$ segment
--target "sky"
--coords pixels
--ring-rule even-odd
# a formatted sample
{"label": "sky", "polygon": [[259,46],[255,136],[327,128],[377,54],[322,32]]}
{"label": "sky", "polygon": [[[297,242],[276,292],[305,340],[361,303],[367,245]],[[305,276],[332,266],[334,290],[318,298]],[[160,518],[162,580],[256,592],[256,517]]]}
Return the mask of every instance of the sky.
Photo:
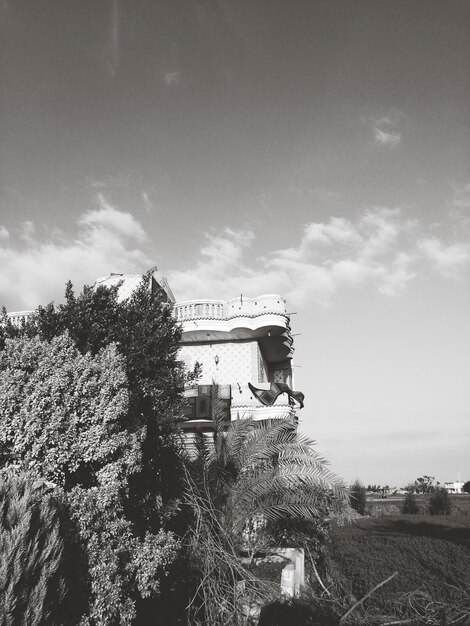
{"label": "sky", "polygon": [[299,425],[331,463],[331,469],[347,480],[402,486],[426,473],[441,481],[470,480],[470,37],[470,3],[466,0],[254,0],[79,0],[0,0],[0,301],[9,311],[29,309],[60,298],[69,277],[77,288],[111,272],[143,272],[155,265],[167,276],[177,300],[280,294],[287,298],[295,340],[295,387],[307,394]]}

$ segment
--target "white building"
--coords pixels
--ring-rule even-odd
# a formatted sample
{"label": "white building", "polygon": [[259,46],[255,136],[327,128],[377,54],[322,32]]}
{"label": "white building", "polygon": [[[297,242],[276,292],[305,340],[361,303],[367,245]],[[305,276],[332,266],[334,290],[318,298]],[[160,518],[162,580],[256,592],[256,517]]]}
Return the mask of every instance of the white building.
{"label": "white building", "polygon": [[454,482],[445,482],[444,487],[447,492],[453,494],[459,494],[464,493],[463,490],[464,481],[456,481]]}
{"label": "white building", "polygon": [[186,390],[189,404],[187,429],[196,426],[201,427],[210,422],[211,416],[210,398],[212,384],[218,385],[219,396],[226,411],[226,418],[232,420],[249,417],[256,419],[267,419],[295,416],[295,403],[302,407],[303,394],[293,392],[292,371],[293,341],[290,328],[290,320],[284,298],[273,293],[250,299],[242,296],[228,301],[216,300],[201,300],[176,303],[174,309],[176,319],[183,325],[180,355],[187,368],[192,369],[198,361],[202,370],[197,386]]}

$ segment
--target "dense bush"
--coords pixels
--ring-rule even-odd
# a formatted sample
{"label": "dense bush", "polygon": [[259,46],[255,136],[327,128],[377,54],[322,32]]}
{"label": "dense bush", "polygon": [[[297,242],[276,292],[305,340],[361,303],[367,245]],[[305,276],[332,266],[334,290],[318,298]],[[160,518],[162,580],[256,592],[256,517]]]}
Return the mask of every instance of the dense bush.
{"label": "dense bush", "polygon": [[359,514],[364,515],[366,506],[366,490],[363,484],[357,479],[350,487],[350,503],[353,509],[357,511]]}
{"label": "dense bush", "polygon": [[450,498],[448,492],[442,488],[435,491],[435,492],[431,497],[429,503],[429,511],[431,515],[450,515],[452,508]]}
{"label": "dense bush", "polygon": [[408,493],[405,498],[403,503],[402,512],[404,514],[419,514],[419,507],[416,498],[412,493]]}

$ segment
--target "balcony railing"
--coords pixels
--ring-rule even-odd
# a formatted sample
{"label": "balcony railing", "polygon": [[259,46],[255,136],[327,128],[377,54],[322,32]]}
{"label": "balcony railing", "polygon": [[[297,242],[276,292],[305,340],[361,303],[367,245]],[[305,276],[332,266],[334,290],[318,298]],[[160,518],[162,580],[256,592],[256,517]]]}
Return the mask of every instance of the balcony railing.
{"label": "balcony railing", "polygon": [[206,301],[194,301],[181,303],[177,303],[174,308],[175,316],[178,321],[188,320],[197,318],[220,319],[226,319],[226,302],[222,301],[214,301],[208,300]]}
{"label": "balcony railing", "polygon": [[265,314],[276,314],[286,316],[287,312],[285,299],[278,295],[272,294],[268,294],[253,298],[246,298],[242,297],[226,301],[220,300],[198,300],[176,303],[174,307],[174,313],[177,320],[181,322],[194,319],[229,319],[237,317],[254,317]]}

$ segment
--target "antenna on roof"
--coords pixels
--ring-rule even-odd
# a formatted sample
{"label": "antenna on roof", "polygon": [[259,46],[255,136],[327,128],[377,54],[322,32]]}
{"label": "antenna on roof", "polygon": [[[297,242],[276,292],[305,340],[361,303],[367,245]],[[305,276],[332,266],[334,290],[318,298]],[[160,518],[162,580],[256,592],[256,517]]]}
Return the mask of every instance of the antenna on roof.
{"label": "antenna on roof", "polygon": [[243,302],[243,294],[241,294],[240,297],[240,303],[242,306]]}

